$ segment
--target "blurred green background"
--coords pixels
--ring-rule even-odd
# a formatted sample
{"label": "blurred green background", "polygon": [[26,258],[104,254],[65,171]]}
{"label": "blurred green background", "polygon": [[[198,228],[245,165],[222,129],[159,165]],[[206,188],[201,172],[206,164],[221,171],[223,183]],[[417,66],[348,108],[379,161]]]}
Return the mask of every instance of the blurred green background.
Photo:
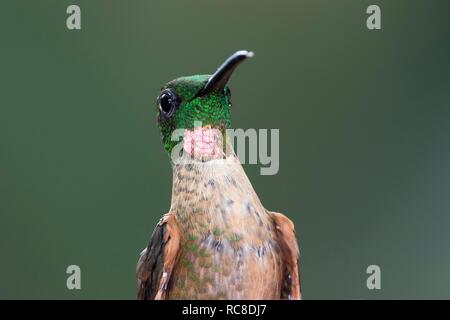
{"label": "blurred green background", "polygon": [[[265,207],[288,214],[295,221],[301,250],[302,287],[305,299],[450,298],[450,21],[448,0],[436,1],[353,1],[194,0],[190,1],[48,0],[35,1],[3,0],[0,11],[0,298],[135,299],[135,267],[139,252],[144,248],[157,221],[170,208],[171,170],[156,126],[155,99],[162,84],[178,76],[213,72],[228,55],[239,49],[255,50],[255,57],[238,69],[230,84],[233,92],[233,126],[237,128],[280,128],[280,172],[274,176],[259,176],[259,165],[244,166]],[[82,290],[67,291],[65,270],[70,263],[82,267]],[[382,31],[369,31],[366,27],[366,7],[377,3],[382,9]],[[82,9],[82,31],[66,30],[66,7],[77,3]],[[381,290],[369,291],[366,286],[366,266],[373,264],[382,267]]]}

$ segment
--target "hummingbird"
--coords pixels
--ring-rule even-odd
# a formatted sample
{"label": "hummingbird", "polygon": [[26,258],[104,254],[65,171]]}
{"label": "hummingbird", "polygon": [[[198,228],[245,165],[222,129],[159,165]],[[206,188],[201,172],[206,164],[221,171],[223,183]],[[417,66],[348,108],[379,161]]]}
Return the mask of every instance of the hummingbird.
{"label": "hummingbird", "polygon": [[142,251],[136,268],[137,278],[137,298],[142,300],[181,299],[187,300],[224,299],[230,300],[253,299],[263,300],[284,299],[301,299],[300,281],[298,267],[299,251],[293,222],[283,214],[265,209],[251,184],[230,144],[226,130],[230,129],[231,93],[228,84],[230,77],[240,63],[253,56],[253,52],[242,50],[234,53],[211,75],[197,75],[181,77],[171,81],[162,87],[156,103],[157,120],[165,150],[170,156],[173,174],[171,207],[156,226],[146,248]]}

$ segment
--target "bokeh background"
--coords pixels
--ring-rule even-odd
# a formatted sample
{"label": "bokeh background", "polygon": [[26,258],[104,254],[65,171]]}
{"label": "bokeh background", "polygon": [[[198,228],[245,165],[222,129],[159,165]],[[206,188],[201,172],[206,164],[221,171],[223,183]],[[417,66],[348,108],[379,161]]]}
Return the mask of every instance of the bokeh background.
{"label": "bokeh background", "polygon": [[[255,57],[240,67],[230,83],[233,93],[233,126],[237,128],[280,128],[280,172],[274,176],[261,176],[257,165],[244,166],[265,207],[285,213],[295,221],[301,250],[302,287],[305,299],[450,298],[450,25],[448,1],[380,1],[194,0],[188,1],[50,0],[3,0],[0,10],[0,298],[55,299],[135,299],[135,264],[159,218],[170,209],[171,171],[155,121],[155,99],[162,84],[178,76],[212,72],[229,54],[239,49],[255,50]],[[377,3],[382,9],[382,31],[369,31],[366,27],[366,7]],[[66,30],[66,7],[77,3],[82,9],[82,31]],[[70,291],[66,289],[66,267],[72,263],[82,267],[82,289]],[[374,264],[382,267],[381,290],[369,291],[366,286],[366,266]]]}

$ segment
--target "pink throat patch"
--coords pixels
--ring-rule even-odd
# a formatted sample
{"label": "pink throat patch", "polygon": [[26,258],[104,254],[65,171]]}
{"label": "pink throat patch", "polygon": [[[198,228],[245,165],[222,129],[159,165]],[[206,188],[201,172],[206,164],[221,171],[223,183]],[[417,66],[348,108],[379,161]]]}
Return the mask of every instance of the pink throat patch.
{"label": "pink throat patch", "polygon": [[224,155],[223,150],[222,141],[222,135],[220,130],[213,128],[209,125],[204,127],[196,127],[193,129],[185,129],[183,139],[183,147],[186,152],[192,156],[222,157]]}

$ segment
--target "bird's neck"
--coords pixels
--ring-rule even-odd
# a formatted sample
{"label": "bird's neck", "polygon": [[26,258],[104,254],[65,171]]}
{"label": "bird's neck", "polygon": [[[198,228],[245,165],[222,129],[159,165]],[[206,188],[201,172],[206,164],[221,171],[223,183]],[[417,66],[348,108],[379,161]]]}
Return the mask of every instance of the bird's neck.
{"label": "bird's neck", "polygon": [[181,160],[173,166],[173,182],[171,210],[177,217],[183,227],[184,231],[200,235],[207,233],[214,233],[219,234],[227,230],[243,228],[247,219],[249,223],[259,222],[260,216],[264,216],[265,211],[244,171],[237,157],[234,152],[223,159],[215,159],[203,162],[199,161]]}

